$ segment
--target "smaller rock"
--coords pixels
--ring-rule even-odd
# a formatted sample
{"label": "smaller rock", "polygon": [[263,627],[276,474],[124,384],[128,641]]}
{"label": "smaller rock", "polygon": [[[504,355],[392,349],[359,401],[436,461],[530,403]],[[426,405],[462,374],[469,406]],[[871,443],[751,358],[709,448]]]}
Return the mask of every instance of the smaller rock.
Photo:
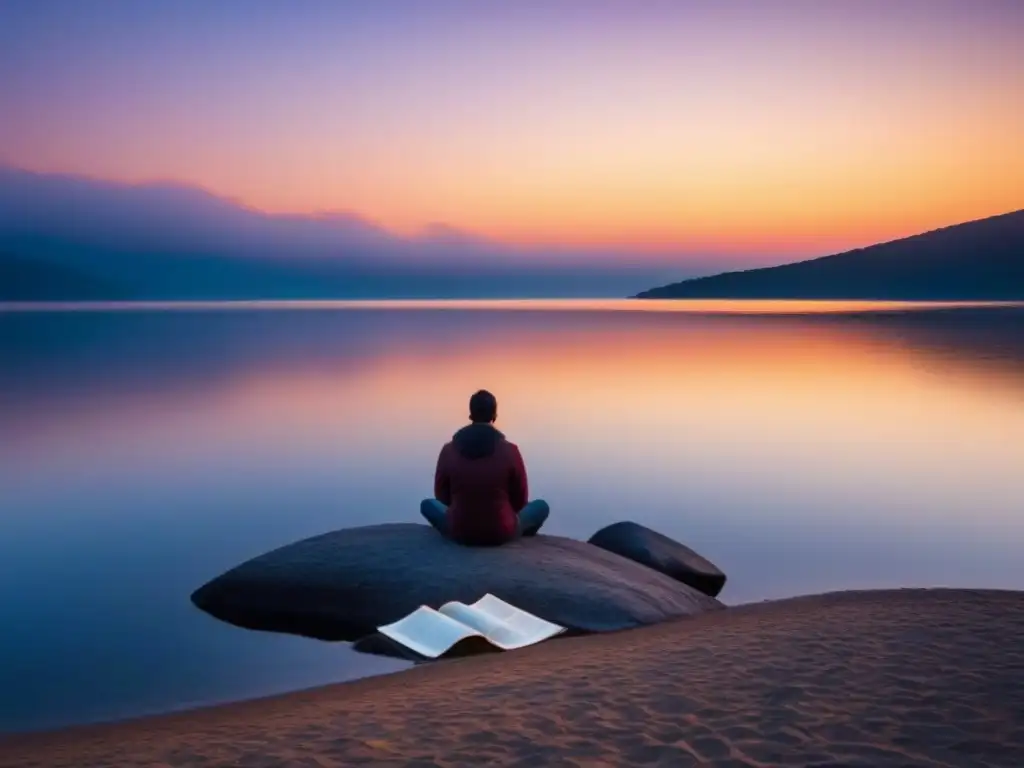
{"label": "smaller rock", "polygon": [[725,585],[726,577],[715,565],[688,547],[664,535],[631,521],[622,521],[601,529],[590,538],[588,543],[647,566],[712,597],[716,597]]}

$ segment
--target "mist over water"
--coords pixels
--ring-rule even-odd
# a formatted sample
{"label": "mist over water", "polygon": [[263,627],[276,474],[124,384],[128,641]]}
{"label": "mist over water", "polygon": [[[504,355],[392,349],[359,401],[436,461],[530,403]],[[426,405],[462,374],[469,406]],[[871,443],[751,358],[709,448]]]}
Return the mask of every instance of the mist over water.
{"label": "mist over water", "polygon": [[533,492],[553,505],[546,532],[584,538],[609,522],[633,518],[685,542],[716,562],[730,577],[722,598],[731,603],[848,588],[915,586],[1024,587],[1024,314],[1020,307],[907,310],[897,306],[835,307],[828,314],[793,305],[720,305],[700,311],[624,311],[628,303],[506,305],[368,308],[325,302],[296,309],[254,306],[0,313],[0,605],[5,611],[0,646],[0,731],[50,727],[267,694],[401,668],[401,663],[355,655],[343,645],[237,629],[205,616],[188,602],[191,590],[240,561],[306,536],[348,526],[417,519],[417,502],[430,493],[436,451],[464,421],[468,394],[486,386],[500,398],[499,426],[524,450]]}

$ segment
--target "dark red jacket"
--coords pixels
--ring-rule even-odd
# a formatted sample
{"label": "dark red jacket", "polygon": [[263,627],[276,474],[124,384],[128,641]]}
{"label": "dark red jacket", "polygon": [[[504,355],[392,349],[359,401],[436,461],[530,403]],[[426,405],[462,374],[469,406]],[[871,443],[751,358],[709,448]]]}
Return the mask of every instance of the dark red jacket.
{"label": "dark red jacket", "polygon": [[441,450],[435,474],[435,497],[448,506],[447,519],[452,538],[459,543],[482,546],[503,544],[515,537],[518,523],[517,514],[528,501],[528,483],[524,463],[518,447],[490,424],[471,424],[459,430]]}

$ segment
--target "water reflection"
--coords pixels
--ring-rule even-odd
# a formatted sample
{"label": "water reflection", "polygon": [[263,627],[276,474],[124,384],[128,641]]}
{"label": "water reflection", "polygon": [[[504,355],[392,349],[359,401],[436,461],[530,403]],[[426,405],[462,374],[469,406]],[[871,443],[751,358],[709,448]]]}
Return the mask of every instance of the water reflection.
{"label": "water reflection", "polygon": [[195,586],[241,560],[297,538],[336,527],[413,518],[419,498],[428,493],[438,445],[463,419],[466,394],[483,385],[499,393],[502,425],[525,449],[533,487],[554,505],[549,531],[583,538],[612,520],[634,518],[682,539],[715,560],[731,577],[724,598],[734,602],[846,587],[942,584],[1023,587],[1024,495],[1024,310],[963,308],[924,312],[877,306],[870,312],[758,315],[641,311],[576,306],[571,312],[509,308],[369,310],[322,305],[295,312],[269,309],[105,312],[0,313],[0,603],[6,615],[0,646],[0,730],[35,727],[268,693],[398,667],[396,663],[353,656],[342,646],[239,630],[200,614],[187,600]]}

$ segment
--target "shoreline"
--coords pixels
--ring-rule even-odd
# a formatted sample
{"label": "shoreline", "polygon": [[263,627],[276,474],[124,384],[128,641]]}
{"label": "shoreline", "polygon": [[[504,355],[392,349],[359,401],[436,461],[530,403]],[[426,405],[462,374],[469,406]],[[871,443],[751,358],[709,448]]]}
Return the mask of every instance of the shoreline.
{"label": "shoreline", "polygon": [[1024,765],[1024,591],[941,588],[837,592],[744,604],[723,611],[645,628],[562,639],[510,653],[444,660],[382,675],[242,701],[117,721],[0,736],[0,766],[168,765],[279,764],[311,759],[324,765],[428,763],[461,764],[475,760],[523,764],[554,755],[589,762],[687,764],[731,760],[733,765],[796,765],[800,759],[883,766],[930,760],[939,765]]}

